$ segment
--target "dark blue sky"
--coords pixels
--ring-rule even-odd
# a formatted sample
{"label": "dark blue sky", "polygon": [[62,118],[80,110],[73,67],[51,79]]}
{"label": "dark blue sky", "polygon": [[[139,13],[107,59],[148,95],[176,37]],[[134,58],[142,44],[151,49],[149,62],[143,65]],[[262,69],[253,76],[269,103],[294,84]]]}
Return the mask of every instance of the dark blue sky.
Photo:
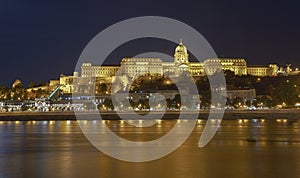
{"label": "dark blue sky", "polygon": [[[249,1],[238,0],[226,1],[187,1],[179,0],[167,1],[163,0],[139,1],[52,1],[0,0],[0,40],[1,58],[0,85],[10,86],[15,79],[21,79],[26,86],[31,81],[38,82],[42,80],[57,79],[61,73],[68,75],[72,73],[79,56],[87,43],[98,33],[105,28],[117,22],[130,18],[140,16],[163,16],[173,18],[188,24],[200,32],[209,42],[219,56],[230,57],[244,57],[249,64],[261,64],[276,63],[282,66],[288,63],[292,63],[294,67],[300,67],[299,51],[300,31],[300,1],[284,1],[280,2],[253,0]],[[134,55],[136,48],[143,48],[150,51],[151,43],[147,43],[143,46],[135,45],[119,50],[125,53],[115,53],[108,63],[118,64],[122,57]],[[174,44],[166,45],[161,44],[156,46],[163,48],[162,52],[173,54]]]}

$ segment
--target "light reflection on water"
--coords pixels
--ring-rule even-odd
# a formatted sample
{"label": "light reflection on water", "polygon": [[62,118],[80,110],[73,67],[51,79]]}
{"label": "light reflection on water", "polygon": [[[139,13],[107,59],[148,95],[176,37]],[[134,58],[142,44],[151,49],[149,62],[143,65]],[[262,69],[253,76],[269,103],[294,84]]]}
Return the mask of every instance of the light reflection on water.
{"label": "light reflection on water", "polygon": [[[206,123],[206,120],[198,120],[193,132],[183,145],[171,154],[161,159],[144,163],[129,163],[111,158],[98,151],[86,140],[79,127],[77,121],[0,121],[0,177],[275,177],[300,177],[300,121],[289,121],[284,119],[276,120],[254,119],[240,119],[238,120],[223,120],[217,133],[209,144],[203,148],[198,148],[197,144]],[[150,127],[135,127],[123,121],[99,121],[78,121],[82,124],[96,127],[100,129],[107,126],[118,135],[129,140],[140,141],[146,141],[158,138],[169,132],[177,124],[183,124],[189,121],[165,120],[157,120],[156,124]],[[253,138],[257,142],[248,142],[246,138]]]}

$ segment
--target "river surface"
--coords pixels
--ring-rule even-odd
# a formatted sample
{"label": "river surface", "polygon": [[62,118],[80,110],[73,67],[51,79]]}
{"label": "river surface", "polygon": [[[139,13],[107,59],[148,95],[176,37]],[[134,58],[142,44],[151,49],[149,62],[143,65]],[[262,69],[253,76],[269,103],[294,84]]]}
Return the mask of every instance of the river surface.
{"label": "river surface", "polygon": [[[197,146],[206,121],[202,120],[198,121],[192,133],[180,147],[170,154],[157,160],[139,163],[121,161],[106,155],[94,147],[85,137],[76,121],[0,121],[0,177],[206,177],[300,177],[300,121],[276,120],[223,120],[218,131],[210,142],[203,149]],[[132,141],[148,141],[166,135],[178,121],[174,120],[165,120],[151,127],[141,128],[136,128],[120,121],[111,121],[101,122],[101,127],[107,126],[118,135]],[[257,142],[248,142],[248,137]],[[99,120],[92,123],[100,125]],[[124,152],[129,151],[124,148]]]}

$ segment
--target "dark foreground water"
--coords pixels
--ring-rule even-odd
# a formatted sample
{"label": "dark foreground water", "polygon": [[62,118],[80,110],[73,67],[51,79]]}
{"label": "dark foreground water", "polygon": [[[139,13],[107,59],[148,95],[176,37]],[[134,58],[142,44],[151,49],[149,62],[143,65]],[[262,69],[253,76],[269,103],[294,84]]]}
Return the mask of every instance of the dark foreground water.
{"label": "dark foreground water", "polygon": [[[197,144],[206,121],[198,122],[189,138],[173,153],[158,160],[141,163],[134,163],[122,161],[112,158],[100,152],[90,144],[81,131],[76,121],[42,121],[10,122],[4,121],[0,122],[0,177],[300,177],[300,121],[292,122],[284,120],[271,121],[257,120],[227,120],[222,122],[218,132],[207,146],[203,148],[198,148]],[[134,141],[142,140],[146,141],[165,134],[172,128],[177,121],[168,120],[149,128],[135,128],[117,121],[108,121],[104,123],[119,135]],[[257,142],[248,142],[246,138],[255,138]]]}

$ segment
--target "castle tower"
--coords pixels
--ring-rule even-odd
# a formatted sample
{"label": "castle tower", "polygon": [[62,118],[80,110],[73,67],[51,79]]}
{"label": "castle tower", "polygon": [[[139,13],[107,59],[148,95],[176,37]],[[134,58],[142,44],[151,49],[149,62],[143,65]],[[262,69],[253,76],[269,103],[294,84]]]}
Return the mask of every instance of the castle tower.
{"label": "castle tower", "polygon": [[174,57],[174,61],[175,65],[187,64],[189,63],[188,59],[188,55],[186,47],[184,46],[181,39],[180,38],[180,42],[178,46],[176,47]]}

